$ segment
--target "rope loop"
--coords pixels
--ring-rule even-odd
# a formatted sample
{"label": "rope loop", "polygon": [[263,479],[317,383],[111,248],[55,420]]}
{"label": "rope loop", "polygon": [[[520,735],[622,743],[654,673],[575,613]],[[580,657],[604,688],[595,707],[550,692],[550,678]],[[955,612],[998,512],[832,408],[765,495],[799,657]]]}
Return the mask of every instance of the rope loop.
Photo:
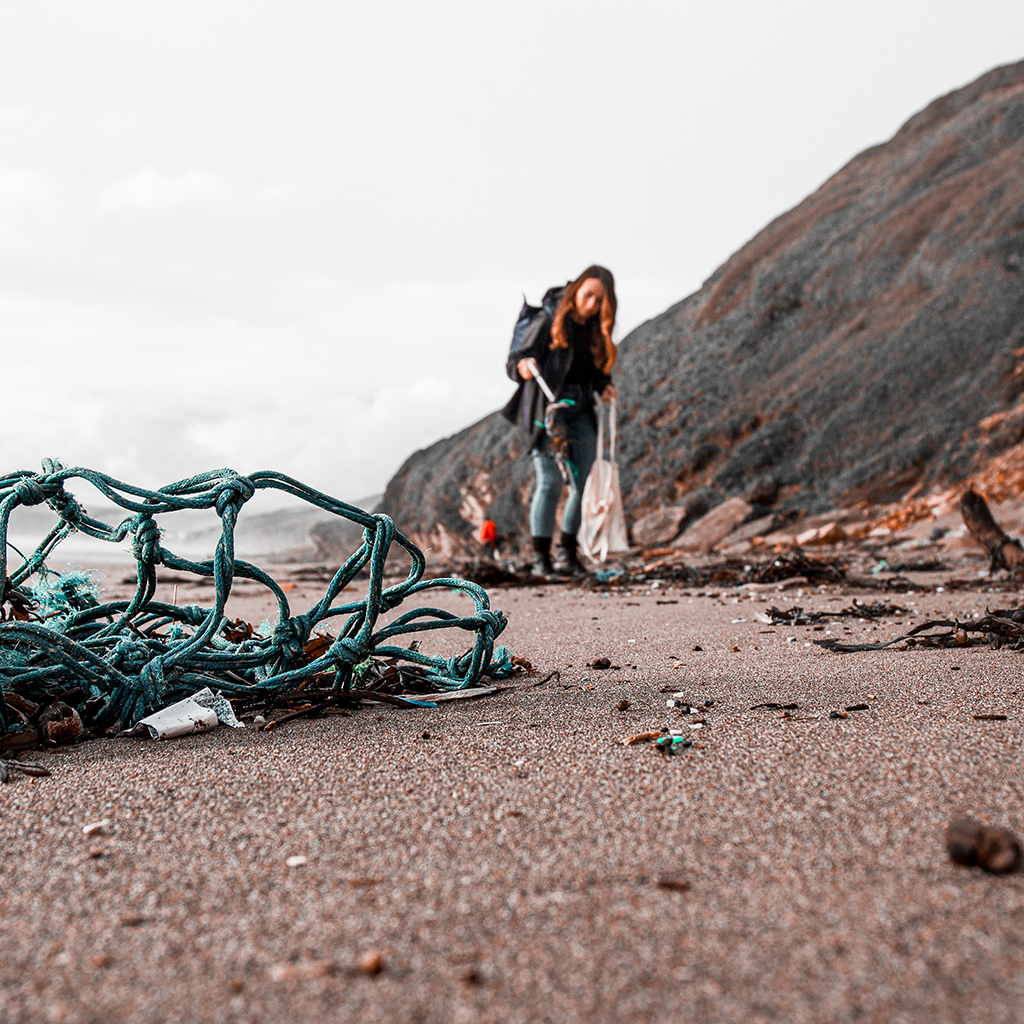
{"label": "rope loop", "polygon": [[[449,689],[472,687],[484,676],[503,677],[513,671],[508,651],[493,644],[507,623],[503,613],[489,609],[485,592],[473,582],[445,577],[443,585],[471,596],[477,611],[464,617],[428,608],[413,609],[385,624],[379,620],[413,595],[438,584],[423,581],[425,557],[387,515],[366,513],[274,470],[243,476],[230,468],[202,473],[152,491],[89,469],[65,469],[57,460],[46,460],[42,474],[0,476],[0,504],[9,515],[0,521],[0,552],[8,547],[7,529],[10,510],[18,503],[30,506],[48,502],[61,520],[10,573],[11,585],[24,594],[28,618],[0,620],[0,735],[19,724],[5,710],[4,692],[15,692],[38,704],[58,696],[72,702],[93,731],[133,726],[140,717],[187,697],[203,686],[219,687],[232,698],[256,698],[293,689],[331,665],[336,671],[319,677],[316,686],[345,690],[351,685],[354,668],[383,647],[389,658],[400,658],[427,669],[428,678]],[[234,545],[239,509],[259,489],[273,488],[362,527],[365,541],[332,575],[327,595],[293,616],[284,591],[291,589],[257,566],[234,558]],[[70,532],[70,526],[113,544],[130,539],[136,562],[136,590],[131,599],[101,602],[95,580],[86,572],[55,572],[45,561]],[[212,554],[194,562],[169,550],[155,518],[181,509],[215,509],[223,522]],[[260,585],[278,609],[273,629],[227,621],[226,608],[233,583],[241,578]],[[469,649],[454,658],[388,645],[392,636],[454,627],[470,637]],[[72,477],[82,479],[128,514],[113,525],[91,518],[65,486]],[[211,582],[209,606],[176,606],[157,566]],[[385,588],[385,569],[392,544],[398,544],[412,561],[404,581]],[[333,599],[360,569],[370,575],[364,598],[339,605]]]}

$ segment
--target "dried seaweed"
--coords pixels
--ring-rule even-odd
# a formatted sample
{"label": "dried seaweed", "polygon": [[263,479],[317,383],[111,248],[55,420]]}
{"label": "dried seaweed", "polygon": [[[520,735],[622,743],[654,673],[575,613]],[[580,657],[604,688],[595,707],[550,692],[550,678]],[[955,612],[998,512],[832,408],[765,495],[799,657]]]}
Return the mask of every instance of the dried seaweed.
{"label": "dried seaweed", "polygon": [[[901,635],[889,640],[871,644],[846,644],[838,640],[814,640],[815,645],[837,653],[883,650],[904,642],[907,648],[914,647],[946,649],[951,647],[961,649],[981,646],[1024,651],[1024,609],[1016,609],[1009,612],[987,612],[983,618],[962,622],[958,620],[930,620]],[[1021,620],[1014,618],[1019,613]]]}
{"label": "dried seaweed", "polygon": [[855,601],[852,605],[837,611],[818,611],[806,612],[799,605],[785,611],[774,606],[764,613],[763,620],[775,625],[799,626],[830,619],[854,618],[867,619],[880,619],[909,613],[907,609],[896,605],[878,601],[869,606]]}

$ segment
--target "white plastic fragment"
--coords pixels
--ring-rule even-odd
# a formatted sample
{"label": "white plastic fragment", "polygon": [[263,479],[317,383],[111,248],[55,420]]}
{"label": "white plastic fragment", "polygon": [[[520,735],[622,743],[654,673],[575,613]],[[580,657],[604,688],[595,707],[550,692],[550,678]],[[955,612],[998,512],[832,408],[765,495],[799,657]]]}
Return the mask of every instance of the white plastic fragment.
{"label": "white plastic fragment", "polygon": [[131,732],[138,735],[148,732],[153,739],[167,739],[211,730],[218,725],[217,713],[212,709],[203,707],[191,698],[185,698],[139,721]]}
{"label": "white plastic fragment", "polygon": [[82,831],[85,836],[91,836],[97,834],[102,834],[110,825],[110,819],[104,819],[84,825]]}
{"label": "white plastic fragment", "polygon": [[153,739],[167,739],[211,730],[221,723],[234,728],[244,728],[243,724],[237,719],[227,699],[205,687],[192,695],[140,720],[134,727],[127,731],[126,735],[144,735],[148,733]]}
{"label": "white plastic fragment", "polygon": [[220,723],[232,728],[245,728],[244,724],[237,719],[229,701],[219,692],[215,693],[208,686],[192,695],[191,699],[201,706],[214,711]]}
{"label": "white plastic fragment", "polygon": [[295,855],[287,858],[285,862],[287,867],[294,868],[304,866],[308,863],[307,857],[300,855]]}

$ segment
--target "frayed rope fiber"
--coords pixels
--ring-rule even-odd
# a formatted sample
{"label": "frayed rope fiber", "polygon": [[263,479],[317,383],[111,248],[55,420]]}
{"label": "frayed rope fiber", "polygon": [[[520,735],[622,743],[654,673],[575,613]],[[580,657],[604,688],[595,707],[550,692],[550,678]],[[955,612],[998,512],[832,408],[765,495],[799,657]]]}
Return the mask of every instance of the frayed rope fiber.
{"label": "frayed rope fiber", "polygon": [[[389,516],[367,513],[275,471],[262,471],[244,477],[229,469],[214,470],[150,491],[85,468],[66,469],[57,461],[44,460],[42,474],[19,471],[0,478],[0,615],[0,734],[18,723],[3,695],[5,690],[39,701],[78,691],[96,728],[125,727],[204,686],[213,685],[230,698],[269,696],[291,690],[305,680],[328,672],[339,692],[351,688],[354,668],[371,656],[398,658],[425,667],[429,679],[447,690],[472,687],[484,676],[504,679],[514,670],[508,650],[493,644],[508,623],[501,612],[490,609],[486,592],[474,583],[456,578],[422,580],[426,560],[418,547],[397,531]],[[292,615],[284,590],[264,570],[234,557],[234,532],[241,507],[257,490],[280,490],[363,527],[363,543],[333,575],[322,598],[305,613]],[[131,536],[137,568],[137,589],[131,600],[101,603],[87,574],[58,574],[46,566],[46,557],[74,530],[114,544]],[[182,510],[213,508],[223,523],[213,559],[196,562],[175,555],[161,544],[161,533],[153,516]],[[241,637],[229,628],[224,612],[234,579],[254,580],[269,589],[278,604],[278,621],[270,636]],[[57,514],[56,526],[8,576],[8,524],[15,507],[45,503]],[[211,608],[171,605],[154,601],[158,566],[214,579],[216,600]],[[471,650],[447,660],[388,643],[408,634],[451,627],[475,633]],[[421,592],[440,588],[459,590],[473,599],[476,612],[465,617],[431,607],[414,608],[377,629],[378,618]],[[75,477],[87,482],[130,515],[114,526],[91,518],[64,485]],[[412,564],[404,581],[383,589],[384,566],[393,543],[407,551]],[[335,638],[310,661],[307,650],[313,629],[332,617],[341,620]],[[335,605],[336,597],[365,568],[370,576],[365,600]]]}

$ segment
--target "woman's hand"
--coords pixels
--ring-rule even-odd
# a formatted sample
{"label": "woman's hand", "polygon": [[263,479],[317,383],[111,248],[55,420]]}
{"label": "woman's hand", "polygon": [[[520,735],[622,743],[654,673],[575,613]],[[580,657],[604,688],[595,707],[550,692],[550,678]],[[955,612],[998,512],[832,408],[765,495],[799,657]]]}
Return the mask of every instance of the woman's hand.
{"label": "woman's hand", "polygon": [[615,387],[612,383],[609,383],[601,393],[601,399],[606,402],[617,401],[617,391]]}
{"label": "woman's hand", "polygon": [[519,360],[517,364],[517,371],[520,377],[525,381],[534,378],[536,367],[536,360],[531,357],[527,357]]}

